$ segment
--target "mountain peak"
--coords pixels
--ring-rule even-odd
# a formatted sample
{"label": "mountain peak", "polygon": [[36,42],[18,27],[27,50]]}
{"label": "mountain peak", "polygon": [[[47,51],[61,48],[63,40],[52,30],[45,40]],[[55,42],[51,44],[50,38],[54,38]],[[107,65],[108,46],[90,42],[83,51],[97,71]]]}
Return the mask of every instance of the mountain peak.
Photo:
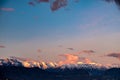
{"label": "mountain peak", "polygon": [[0,59],[0,65],[3,66],[21,66],[29,68],[33,67],[37,67],[42,69],[53,68],[58,68],[58,67],[63,69],[66,68],[104,68],[102,67],[107,68],[116,67],[120,67],[120,65],[115,65],[117,64],[113,65],[115,64],[112,65],[108,64],[110,65],[105,64],[107,65],[104,65],[97,63],[92,62],[88,63],[79,62],[71,64],[67,64],[59,65],[59,63],[51,62],[36,61],[35,60],[27,59],[23,58],[15,57],[12,56],[12,57],[4,59]]}

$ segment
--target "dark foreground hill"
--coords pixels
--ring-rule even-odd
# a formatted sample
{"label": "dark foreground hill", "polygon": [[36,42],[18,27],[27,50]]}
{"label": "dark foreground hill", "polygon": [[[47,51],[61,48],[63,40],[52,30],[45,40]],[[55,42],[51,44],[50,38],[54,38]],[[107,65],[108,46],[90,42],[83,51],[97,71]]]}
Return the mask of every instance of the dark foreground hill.
{"label": "dark foreground hill", "polygon": [[[78,70],[78,68],[74,68],[70,69],[69,68],[61,69],[62,68],[50,69],[45,70],[38,68],[27,68],[23,67],[7,66],[0,66],[0,80],[120,80],[120,69],[118,68],[114,68],[106,70],[100,71],[101,70],[92,69],[93,71],[92,70],[93,74],[95,71],[97,74],[94,74],[92,75],[89,73],[90,69],[79,68]],[[101,74],[98,74],[99,72]]]}

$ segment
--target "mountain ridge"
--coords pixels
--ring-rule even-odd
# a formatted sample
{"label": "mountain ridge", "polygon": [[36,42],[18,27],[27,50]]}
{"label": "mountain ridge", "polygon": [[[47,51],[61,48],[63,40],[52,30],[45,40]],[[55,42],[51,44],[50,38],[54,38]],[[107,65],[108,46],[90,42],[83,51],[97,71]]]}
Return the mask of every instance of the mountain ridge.
{"label": "mountain ridge", "polygon": [[49,62],[37,61],[29,59],[22,58],[16,57],[9,57],[11,58],[1,59],[0,60],[0,66],[21,66],[29,68],[36,67],[43,69],[52,68],[63,68],[61,69],[68,68],[72,68],[70,69],[75,68],[92,68],[90,69],[94,68],[97,69],[102,68],[106,69],[105,68],[107,69],[117,67],[118,67],[119,69],[120,65],[112,64],[114,65],[104,65],[97,63],[91,63],[87,64],[89,63],[85,64],[87,63],[77,62],[77,65],[76,63],[74,64],[66,64],[60,65],[57,63],[53,62]]}
{"label": "mountain ridge", "polygon": [[91,64],[82,64],[84,63],[76,64],[69,64],[59,65],[58,63],[37,61],[29,59],[13,57],[9,57],[11,58],[1,59],[0,60],[0,80],[41,80],[39,79],[44,80],[120,80],[120,68],[119,66],[115,67],[116,66],[111,67],[107,67],[103,65]]}
{"label": "mountain ridge", "polygon": [[[120,80],[120,68],[115,68],[107,69],[103,70],[105,69],[94,69],[90,70],[92,69],[86,68],[87,69],[83,68],[71,68],[73,69],[67,68],[63,68],[65,69],[59,68],[53,68],[45,69],[41,69],[37,67],[28,68],[21,66],[0,66],[0,80]],[[89,71],[91,70],[91,72]]]}

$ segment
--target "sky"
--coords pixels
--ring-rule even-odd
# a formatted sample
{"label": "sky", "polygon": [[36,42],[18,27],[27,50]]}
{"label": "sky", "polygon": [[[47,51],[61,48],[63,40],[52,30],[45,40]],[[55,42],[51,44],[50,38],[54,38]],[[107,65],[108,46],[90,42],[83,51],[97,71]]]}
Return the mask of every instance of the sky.
{"label": "sky", "polygon": [[[4,58],[12,56],[27,58],[29,58],[46,61],[58,61],[69,55],[77,56],[87,58],[93,61],[105,64],[120,64],[120,15],[120,11],[117,5],[113,2],[106,2],[102,0],[81,0],[77,3],[72,0],[69,0],[67,6],[60,7],[60,8],[54,11],[50,8],[51,4],[50,2],[46,2],[36,3],[31,0],[1,0],[0,7],[0,58]],[[79,53],[81,52],[82,54]],[[63,55],[65,56],[60,56]]]}

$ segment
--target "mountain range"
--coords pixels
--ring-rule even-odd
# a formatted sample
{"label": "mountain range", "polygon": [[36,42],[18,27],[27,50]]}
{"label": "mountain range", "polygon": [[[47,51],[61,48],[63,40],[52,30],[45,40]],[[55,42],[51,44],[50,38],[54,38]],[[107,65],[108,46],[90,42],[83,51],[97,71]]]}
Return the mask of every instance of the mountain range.
{"label": "mountain range", "polygon": [[120,70],[119,66],[109,66],[109,67],[104,65],[92,64],[68,64],[60,65],[56,63],[50,62],[41,62],[28,59],[21,58],[15,57],[9,57],[11,58],[1,59],[0,60],[0,80],[120,80]]}
{"label": "mountain range", "polygon": [[90,63],[86,63],[80,62],[69,64],[64,64],[60,65],[59,63],[53,62],[46,62],[34,60],[24,58],[14,57],[9,57],[11,58],[1,59],[0,60],[0,65],[3,66],[21,66],[30,68],[35,67],[42,68],[40,69],[54,68],[59,68],[57,67],[63,68],[63,69],[67,67],[68,68],[107,68],[120,67],[120,64],[108,64],[104,65],[99,63],[92,63],[94,62]]}

